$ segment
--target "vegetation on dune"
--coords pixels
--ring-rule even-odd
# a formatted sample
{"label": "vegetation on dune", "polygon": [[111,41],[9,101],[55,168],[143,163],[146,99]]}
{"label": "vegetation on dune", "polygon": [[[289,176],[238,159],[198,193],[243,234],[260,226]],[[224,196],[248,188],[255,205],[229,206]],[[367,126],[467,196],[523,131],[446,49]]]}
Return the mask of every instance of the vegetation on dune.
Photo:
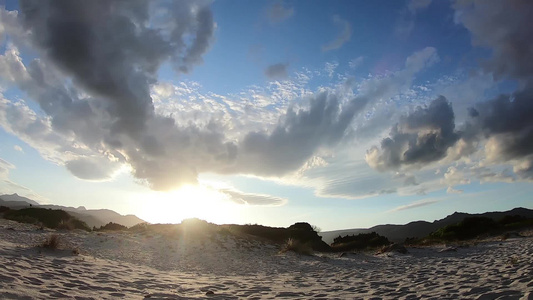
{"label": "vegetation on dune", "polygon": [[50,249],[54,250],[59,249],[60,243],[61,245],[61,241],[60,237],[56,234],[51,234],[53,235],[48,236],[45,241],[42,242],[40,246],[42,248]]}
{"label": "vegetation on dune", "polygon": [[304,222],[300,222],[292,225],[287,228],[282,228],[270,227],[254,224],[256,225],[227,225],[227,228],[232,232],[242,234],[246,234],[269,240],[276,243],[286,245],[281,248],[285,248],[289,240],[291,245],[308,245],[311,250],[323,252],[331,251],[331,249],[322,239],[315,230],[316,227]]}
{"label": "vegetation on dune", "polygon": [[478,236],[489,232],[494,230],[498,228],[498,223],[492,219],[484,217],[469,217],[456,224],[446,226],[430,234],[430,237],[438,239],[447,240],[464,240],[474,238]]}
{"label": "vegetation on dune", "polygon": [[117,231],[128,230],[128,227],[127,227],[123,225],[111,222],[109,222],[109,223],[103,226],[100,226],[100,228],[93,228],[93,231]]}
{"label": "vegetation on dune", "polygon": [[10,210],[10,208],[5,206],[0,206],[0,213],[2,213],[6,212]]}
{"label": "vegetation on dune", "polygon": [[292,238],[289,238],[283,245],[280,251],[280,253],[284,253],[290,251],[303,255],[311,255],[313,254],[313,250],[310,244],[311,243],[304,243],[300,241],[296,240]]}
{"label": "vegetation on dune", "polygon": [[420,239],[406,239],[406,244],[418,245],[423,244],[429,244],[441,242],[459,241],[463,241],[482,237],[486,237],[500,235],[512,230],[519,230],[533,226],[533,219],[517,215],[507,215],[497,221],[487,217],[468,217],[457,223],[443,227],[433,232],[427,237]]}
{"label": "vegetation on dune", "polygon": [[375,232],[370,233],[363,233],[356,235],[348,235],[344,237],[340,236],[334,239],[334,241],[331,245],[331,248],[335,251],[361,251],[361,250],[378,248],[392,244],[386,237],[380,235]]}
{"label": "vegetation on dune", "polygon": [[80,229],[90,231],[90,229],[86,223],[74,217],[62,210],[56,210],[40,208],[25,208],[18,210],[9,210],[4,213],[4,218],[22,223],[39,224],[46,227],[54,229],[65,229],[69,230],[76,229]]}

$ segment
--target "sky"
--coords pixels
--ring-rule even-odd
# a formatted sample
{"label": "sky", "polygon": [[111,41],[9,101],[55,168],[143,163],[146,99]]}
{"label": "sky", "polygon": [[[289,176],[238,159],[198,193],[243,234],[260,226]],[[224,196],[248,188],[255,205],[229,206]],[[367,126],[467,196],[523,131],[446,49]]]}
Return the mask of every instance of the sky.
{"label": "sky", "polygon": [[134,214],[151,223],[177,223],[192,216],[216,223],[255,224],[284,227],[304,220],[324,230],[368,227],[380,224],[401,224],[416,220],[434,221],[457,211],[475,213],[533,206],[533,27],[527,25],[533,17],[533,2],[528,0],[384,1],[109,1],[22,1],[0,0],[0,194],[16,193],[39,202],[92,209],[107,208],[123,214]]}

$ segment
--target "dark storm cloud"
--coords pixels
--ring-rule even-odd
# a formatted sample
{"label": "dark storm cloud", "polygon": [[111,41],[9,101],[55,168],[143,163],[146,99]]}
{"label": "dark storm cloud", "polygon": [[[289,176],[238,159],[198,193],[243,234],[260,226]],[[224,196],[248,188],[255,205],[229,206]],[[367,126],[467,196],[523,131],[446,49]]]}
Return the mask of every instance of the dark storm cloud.
{"label": "dark storm cloud", "polygon": [[283,79],[287,78],[287,72],[288,64],[279,63],[272,65],[268,66],[264,72],[264,73],[268,78],[273,80],[278,79]]}
{"label": "dark storm cloud", "polygon": [[[205,128],[177,126],[173,119],[154,114],[149,85],[155,83],[157,70],[163,61],[171,61],[178,72],[189,72],[193,65],[202,61],[201,57],[209,46],[215,27],[210,8],[198,2],[171,2],[164,10],[167,15],[151,18],[151,2],[145,1],[21,1],[21,21],[29,31],[33,43],[44,55],[43,60],[36,60],[27,67],[27,73],[15,80],[24,91],[39,103],[44,112],[51,117],[51,124],[54,130],[66,136],[72,136],[87,149],[86,153],[73,152],[78,157],[65,162],[67,169],[80,178],[96,180],[106,178],[120,165],[115,162],[130,164],[136,177],[156,190],[167,190],[185,183],[195,182],[199,171],[214,170],[235,158],[236,150],[232,143],[227,142],[214,123]],[[68,146],[64,140],[58,142],[67,154]],[[65,82],[65,74],[72,78],[72,83]],[[57,66],[64,74],[55,72],[53,66]],[[21,64],[19,58],[15,57],[11,61]],[[38,132],[31,135],[39,140]]]}
{"label": "dark storm cloud", "polygon": [[[195,12],[184,4],[179,13],[188,12],[186,20],[191,22],[181,22],[176,18],[175,24],[167,24],[165,30],[147,27],[150,20],[148,1],[37,1],[25,0],[20,3],[21,14],[24,26],[31,31],[32,40],[53,62],[71,75],[77,84],[108,101],[108,112],[116,118],[113,126],[116,131],[132,134],[142,130],[146,120],[153,115],[153,106],[150,96],[149,85],[155,81],[154,74],[163,61],[171,59],[180,70],[187,71],[192,63],[197,63],[208,47],[213,31],[214,25],[210,10],[201,7]],[[192,33],[195,37],[192,43],[186,44],[186,35]]]}
{"label": "dark storm cloud", "polygon": [[469,139],[488,138],[485,151],[489,160],[499,162],[512,160],[514,172],[520,177],[529,179],[533,178],[533,43],[533,26],[528,26],[533,18],[533,2],[526,0],[513,0],[503,2],[499,1],[457,1],[455,7],[458,20],[471,32],[473,45],[488,47],[493,51],[490,59],[482,62],[485,71],[492,73],[498,78],[515,79],[520,83],[518,90],[511,94],[499,96],[491,100],[479,103],[468,111],[471,118],[464,132],[469,134]]}
{"label": "dark storm cloud", "polygon": [[267,175],[280,175],[298,168],[306,161],[321,147],[333,146],[339,142],[356,113],[360,111],[368,102],[368,98],[358,97],[350,100],[346,105],[342,106],[338,95],[325,91],[311,97],[309,108],[296,111],[289,109],[281,121],[271,133],[259,132],[251,132],[245,136],[240,145],[240,156],[238,169],[256,174]]}
{"label": "dark storm cloud", "polygon": [[166,18],[152,18],[150,5],[143,1],[133,2],[84,1],[72,2],[24,1],[22,5],[22,22],[28,30],[34,45],[44,55],[26,66],[15,51],[9,56],[3,56],[1,61],[17,66],[2,73],[5,78],[17,83],[22,90],[39,104],[47,118],[31,116],[23,106],[8,104],[5,108],[18,113],[17,120],[12,112],[5,117],[12,131],[38,144],[55,145],[49,152],[58,151],[54,161],[65,165],[77,177],[94,180],[107,178],[123,164],[131,165],[132,175],[155,190],[170,190],[182,184],[196,182],[198,174],[203,172],[238,173],[277,176],[296,170],[321,148],[334,147],[339,143],[356,115],[372,100],[392,97],[397,91],[410,86],[413,76],[422,69],[438,60],[435,49],[429,47],[414,54],[406,60],[405,68],[385,77],[370,80],[362,87],[360,95],[347,100],[342,93],[323,91],[309,98],[309,105],[304,104],[300,109],[289,108],[272,130],[250,132],[230,141],[223,131],[225,127],[215,121],[202,126],[193,124],[180,125],[172,118],[155,114],[149,88],[155,81],[158,68],[165,61],[173,62],[175,69],[181,72],[189,71],[191,64],[201,61],[201,55],[208,47],[214,26],[209,8],[194,2],[171,2],[168,7],[170,16]]}
{"label": "dark storm cloud", "polygon": [[488,138],[486,148],[486,152],[490,160],[499,161],[507,161],[516,160],[514,171],[522,178],[533,178],[533,172],[533,88],[528,88],[515,93],[511,95],[502,95],[490,101],[479,103],[475,108],[479,115],[471,120],[471,130],[475,132],[477,136]]}
{"label": "dark storm cloud", "polygon": [[454,6],[456,10],[456,20],[464,25],[471,32],[473,45],[491,48],[492,56],[481,62],[485,71],[494,74],[497,78],[516,79],[519,83],[519,89],[512,94],[499,96],[494,99],[479,103],[468,109],[469,120],[461,128],[461,132],[455,131],[454,114],[451,107],[444,98],[437,99],[427,108],[420,108],[408,117],[401,119],[399,123],[391,129],[390,136],[382,141],[381,148],[374,147],[367,152],[366,161],[374,168],[380,170],[398,169],[405,165],[417,164],[421,166],[445,158],[448,148],[457,145],[453,159],[469,155],[476,151],[479,141],[485,140],[485,154],[488,162],[511,162],[515,173],[522,178],[533,178],[533,87],[533,27],[525,26],[533,17],[533,2],[525,0],[497,1],[466,0],[456,2]]}
{"label": "dark storm cloud", "polygon": [[429,106],[425,107],[419,107],[410,114],[401,118],[399,122],[391,130],[389,137],[382,140],[380,149],[376,146],[367,151],[366,159],[369,165],[374,168],[381,171],[398,169],[405,165],[420,165],[437,161],[445,157],[448,149],[455,144],[460,135],[455,131],[454,113],[450,103],[443,97],[441,96],[431,102]]}
{"label": "dark storm cloud", "polygon": [[533,2],[529,0],[511,0],[507,1],[481,0],[471,0],[467,1],[456,1],[455,6],[457,18],[472,34],[473,45],[478,46],[489,47],[492,51],[492,57],[484,63],[485,68],[499,77],[504,77],[529,80],[533,79],[533,26],[529,25],[533,19]]}

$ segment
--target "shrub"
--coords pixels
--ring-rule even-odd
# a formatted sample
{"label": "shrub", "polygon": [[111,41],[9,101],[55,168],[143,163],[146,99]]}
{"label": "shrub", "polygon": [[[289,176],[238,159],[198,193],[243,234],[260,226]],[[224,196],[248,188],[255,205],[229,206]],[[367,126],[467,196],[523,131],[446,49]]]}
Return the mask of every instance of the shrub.
{"label": "shrub", "polygon": [[477,237],[477,236],[488,233],[494,230],[498,229],[498,225],[493,219],[484,217],[469,217],[456,224],[446,226],[430,234],[430,237],[433,238],[447,240],[463,240]]}
{"label": "shrub", "polygon": [[126,230],[128,229],[126,226],[119,224],[111,222],[110,222],[102,227],[101,225],[99,229],[97,229],[98,231],[111,230],[118,231],[122,230]]}
{"label": "shrub", "polygon": [[4,216],[7,219],[13,220],[18,222],[34,224],[40,223],[48,228],[59,229],[81,229],[90,231],[90,229],[85,222],[79,220],[73,217],[63,210],[56,210],[40,208],[23,208],[25,209],[7,211]]}
{"label": "shrub", "polygon": [[390,241],[385,237],[380,235],[375,232],[369,233],[363,233],[356,235],[349,235],[342,237],[340,236],[334,239],[334,241],[331,246],[336,251],[344,251],[363,250],[369,248],[376,248],[385,246],[390,244]]}
{"label": "shrub", "polygon": [[143,223],[139,223],[129,228],[128,230],[134,232],[146,232],[149,228],[149,223],[145,222],[141,222]]}
{"label": "shrub", "polygon": [[295,239],[291,238],[289,238],[282,247],[280,252],[283,253],[290,251],[297,253],[301,255],[311,255],[313,254],[313,250],[309,243],[303,243]]}
{"label": "shrub", "polygon": [[43,248],[52,249],[54,250],[59,248],[60,242],[60,237],[56,234],[51,234],[40,246]]}

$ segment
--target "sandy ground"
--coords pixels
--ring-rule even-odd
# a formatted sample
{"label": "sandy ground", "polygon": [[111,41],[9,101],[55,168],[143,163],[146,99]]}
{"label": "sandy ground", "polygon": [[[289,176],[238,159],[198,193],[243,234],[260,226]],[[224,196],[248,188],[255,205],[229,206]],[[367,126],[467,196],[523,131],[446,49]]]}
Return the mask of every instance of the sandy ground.
{"label": "sandy ground", "polygon": [[[294,253],[280,254],[277,246],[218,233],[210,235],[186,234],[178,238],[171,238],[155,234],[151,235],[115,232],[95,233],[40,230],[33,226],[0,219],[0,299],[115,299],[119,298],[130,299],[258,299],[281,298],[314,299],[533,299],[533,237],[509,239],[505,241],[492,241],[465,248],[459,248],[454,252],[440,252],[443,247],[408,249],[410,254],[388,254],[376,255],[364,254],[300,256]],[[35,247],[54,232],[61,236],[65,250],[45,250]],[[74,255],[71,249],[79,248],[80,254]]]}

